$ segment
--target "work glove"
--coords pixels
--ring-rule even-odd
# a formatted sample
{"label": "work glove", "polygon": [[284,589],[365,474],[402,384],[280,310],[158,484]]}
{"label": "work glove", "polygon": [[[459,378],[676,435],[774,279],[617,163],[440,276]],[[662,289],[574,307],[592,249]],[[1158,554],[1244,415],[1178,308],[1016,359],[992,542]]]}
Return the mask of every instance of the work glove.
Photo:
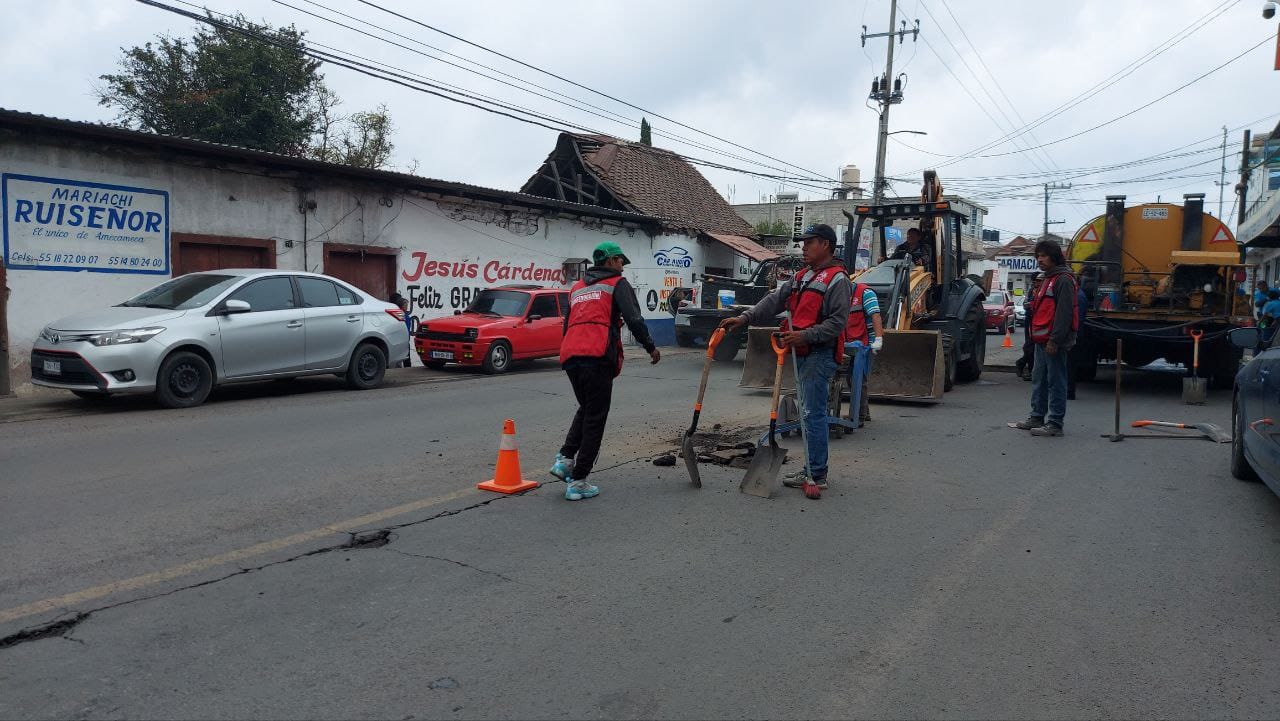
{"label": "work glove", "polygon": [[883,337],[876,337],[870,344],[870,348],[873,353],[878,353],[881,349],[883,345]]}

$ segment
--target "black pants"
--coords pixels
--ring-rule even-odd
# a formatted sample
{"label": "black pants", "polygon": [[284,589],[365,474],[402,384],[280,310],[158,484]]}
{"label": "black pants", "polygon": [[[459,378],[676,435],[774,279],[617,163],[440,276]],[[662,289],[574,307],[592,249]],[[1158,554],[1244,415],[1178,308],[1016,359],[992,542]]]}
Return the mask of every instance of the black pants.
{"label": "black pants", "polygon": [[598,456],[611,404],[611,395],[615,369],[602,363],[577,365],[565,369],[579,405],[560,453],[574,462],[571,477],[575,480],[585,480],[590,473]]}

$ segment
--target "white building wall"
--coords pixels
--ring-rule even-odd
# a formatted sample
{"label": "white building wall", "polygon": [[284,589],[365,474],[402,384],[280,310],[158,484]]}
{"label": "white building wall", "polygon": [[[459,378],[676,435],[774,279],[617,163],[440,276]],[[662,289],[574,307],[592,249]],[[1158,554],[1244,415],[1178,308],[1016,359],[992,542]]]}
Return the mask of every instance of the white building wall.
{"label": "white building wall", "polygon": [[[411,301],[411,312],[419,321],[450,314],[466,305],[478,289],[517,282],[568,288],[563,262],[569,258],[590,258],[593,247],[604,239],[618,242],[633,262],[626,270],[656,340],[673,342],[674,328],[664,300],[674,286],[689,286],[708,260],[696,239],[682,234],[657,236],[599,219],[566,218],[548,211],[406,192],[394,187],[379,188],[338,178],[309,178],[305,181],[263,175],[255,168],[204,167],[189,159],[143,155],[110,148],[58,147],[41,143],[0,144],[0,173],[141,188],[169,193],[168,232],[274,240],[277,268],[323,272],[324,242],[397,249],[397,289]],[[172,276],[172,262],[158,274],[18,269],[6,260],[8,347],[11,386],[19,392],[29,390],[29,357],[33,342],[42,328],[63,316],[123,301]],[[688,252],[670,263],[673,247]],[[5,207],[5,223],[11,220],[12,207]]]}

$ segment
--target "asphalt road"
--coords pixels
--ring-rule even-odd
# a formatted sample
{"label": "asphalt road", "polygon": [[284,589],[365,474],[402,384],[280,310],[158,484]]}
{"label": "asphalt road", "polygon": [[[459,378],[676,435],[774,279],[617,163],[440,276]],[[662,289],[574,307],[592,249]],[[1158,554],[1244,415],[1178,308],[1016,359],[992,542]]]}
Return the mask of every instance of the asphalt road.
{"label": "asphalt road", "polygon": [[[1280,582],[1280,503],[1264,486],[1233,481],[1227,473],[1228,448],[1200,440],[1103,440],[1113,421],[1108,369],[1069,406],[1066,438],[1038,440],[1004,425],[1025,415],[1029,385],[1001,372],[952,392],[939,406],[873,405],[873,423],[833,443],[832,488],[816,503],[791,490],[770,501],[737,493],[740,470],[703,466],[703,489],[690,488],[683,469],[648,464],[686,425],[701,358],[685,353],[654,367],[632,361],[617,388],[596,499],[567,504],[557,483],[517,497],[496,497],[469,490],[492,471],[502,417],[516,418],[526,474],[540,481],[572,408],[566,381],[551,363],[501,378],[454,374],[367,393],[344,392],[325,380],[229,391],[205,408],[165,413],[137,404],[103,412],[7,423],[0,458],[0,519],[6,553],[0,577],[0,718],[940,717],[1274,717],[1280,714],[1276,603]],[[1229,398],[1213,393],[1208,407],[1183,406],[1177,377],[1131,373],[1123,416],[1228,423]],[[703,420],[735,428],[764,421],[767,399],[735,388],[737,363],[716,367]],[[11,636],[57,619],[67,623],[32,640]],[[362,548],[342,548],[354,530],[377,531]]]}

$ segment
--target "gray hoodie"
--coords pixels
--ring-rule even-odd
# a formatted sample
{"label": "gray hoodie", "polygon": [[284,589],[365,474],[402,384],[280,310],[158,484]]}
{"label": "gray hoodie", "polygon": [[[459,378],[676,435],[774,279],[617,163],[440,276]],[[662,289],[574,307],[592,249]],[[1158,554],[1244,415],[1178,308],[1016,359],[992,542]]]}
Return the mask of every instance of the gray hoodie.
{"label": "gray hoodie", "polygon": [[[825,292],[819,323],[804,330],[806,342],[811,348],[822,347],[832,347],[847,325],[852,291],[852,285],[846,273],[841,273],[835,277]],[[795,288],[793,280],[780,283],[777,289],[743,314],[749,325],[772,319],[786,308],[787,300]],[[817,270],[833,266],[844,266],[838,259],[833,259]]]}

